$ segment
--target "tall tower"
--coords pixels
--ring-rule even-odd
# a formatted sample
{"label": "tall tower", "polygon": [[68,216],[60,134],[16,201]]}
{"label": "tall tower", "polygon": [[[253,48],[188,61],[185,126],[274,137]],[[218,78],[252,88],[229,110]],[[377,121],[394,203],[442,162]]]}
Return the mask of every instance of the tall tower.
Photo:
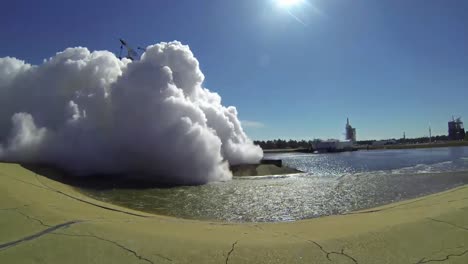
{"label": "tall tower", "polygon": [[347,121],[345,129],[346,135],[346,140],[348,140],[354,143],[355,141],[356,143],[356,129],[351,126],[349,122],[349,118],[347,118]]}
{"label": "tall tower", "polygon": [[433,142],[432,141],[432,137],[431,128],[429,125],[429,143]]}
{"label": "tall tower", "polygon": [[452,117],[452,121],[449,121],[448,124],[448,136],[450,140],[463,140],[465,136],[465,130],[463,124],[460,117],[458,118],[456,118]]}

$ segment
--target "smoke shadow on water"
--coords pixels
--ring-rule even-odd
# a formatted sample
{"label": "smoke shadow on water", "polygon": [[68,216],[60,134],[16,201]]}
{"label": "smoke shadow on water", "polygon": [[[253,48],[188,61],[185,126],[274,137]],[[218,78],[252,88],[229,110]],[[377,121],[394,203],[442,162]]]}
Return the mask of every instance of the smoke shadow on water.
{"label": "smoke shadow on water", "polygon": [[164,189],[165,188],[169,188],[180,187],[181,185],[170,184],[162,182],[149,181],[147,177],[140,177],[136,178],[126,174],[98,174],[83,176],[74,176],[65,170],[56,166],[45,164],[23,164],[20,166],[37,174],[48,178],[77,188],[100,191],[119,189],[135,189],[140,190],[158,188]]}

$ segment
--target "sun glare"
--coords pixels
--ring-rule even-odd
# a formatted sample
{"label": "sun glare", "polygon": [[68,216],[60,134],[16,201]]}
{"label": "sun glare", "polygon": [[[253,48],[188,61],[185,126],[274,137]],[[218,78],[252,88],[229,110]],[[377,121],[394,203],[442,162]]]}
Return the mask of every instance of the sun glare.
{"label": "sun glare", "polygon": [[278,5],[282,7],[288,7],[293,6],[299,4],[303,2],[303,0],[277,0]]}

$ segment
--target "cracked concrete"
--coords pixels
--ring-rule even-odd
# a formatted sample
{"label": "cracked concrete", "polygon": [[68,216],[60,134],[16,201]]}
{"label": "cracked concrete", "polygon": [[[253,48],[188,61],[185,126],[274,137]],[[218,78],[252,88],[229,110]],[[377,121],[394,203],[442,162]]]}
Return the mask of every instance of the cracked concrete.
{"label": "cracked concrete", "polygon": [[[458,253],[449,254],[442,258],[434,259],[429,259],[426,257],[421,258],[416,264],[420,264],[432,262],[443,262],[448,260],[451,258],[465,256],[463,255],[468,254],[468,249],[464,249],[464,250]],[[437,223],[450,226],[459,230],[466,231],[468,231],[468,228],[452,223],[451,222],[433,218],[427,218],[427,219]],[[443,249],[433,253],[433,254],[436,254],[450,249]],[[463,246],[458,246],[460,247],[456,247],[456,249],[463,248],[465,247]]]}
{"label": "cracked concrete", "polygon": [[22,205],[14,207],[0,208],[0,211],[5,210],[10,210],[22,208],[30,206],[32,204],[26,204]]}
{"label": "cracked concrete", "polygon": [[[57,230],[71,226],[71,225],[83,222],[78,220],[71,221],[53,226],[49,225],[45,223],[41,220],[37,218],[31,216],[18,210],[20,207],[13,207],[11,208],[4,208],[1,210],[6,210],[13,211],[25,217],[30,220],[34,221],[40,224],[40,225],[48,228],[42,231],[27,237],[17,240],[5,243],[0,245],[0,251],[20,244],[28,241],[36,239],[44,235],[50,234],[57,235],[69,236],[78,237],[88,237],[93,238],[111,243],[119,247],[132,254],[139,259],[150,263],[154,264],[152,261],[140,255],[135,251],[120,244],[114,241],[93,235],[68,234],[55,232]],[[173,260],[160,254],[154,254],[157,256],[168,261],[172,262]]]}
{"label": "cracked concrete", "polygon": [[420,264],[432,262],[443,262],[449,260],[451,258],[456,257],[460,257],[466,254],[468,254],[468,249],[464,251],[456,254],[450,254],[445,256],[445,257],[438,259],[429,259],[423,258],[417,262],[416,263],[416,264]]}
{"label": "cracked concrete", "polygon": [[231,249],[227,254],[225,261],[225,264],[228,264],[229,260],[230,257],[234,250],[236,245],[238,242],[239,241],[235,241],[232,245]]}
{"label": "cracked concrete", "polygon": [[[61,183],[34,174],[17,165],[0,163],[0,172],[12,177],[0,177],[0,199],[2,206],[0,213],[0,242],[4,248],[13,246],[7,244],[17,243],[13,249],[0,250],[0,263],[67,263],[78,264],[96,261],[115,264],[124,263],[222,263],[229,264],[238,262],[249,263],[415,263],[421,264],[439,262],[466,263],[468,239],[466,229],[468,188],[464,187],[439,194],[368,210],[374,212],[326,217],[289,223],[259,223],[241,224],[186,220],[147,214],[143,217],[113,211],[99,206],[128,211],[121,207],[94,200]],[[67,229],[60,227],[46,235],[40,233],[72,219],[82,219],[88,222]],[[31,234],[43,236],[38,240],[32,241]],[[42,186],[35,177],[53,189]],[[127,210],[138,215],[138,211]],[[73,198],[83,199],[85,203]],[[29,207],[21,206],[30,203]]]}
{"label": "cracked concrete", "polygon": [[433,221],[441,223],[452,226],[453,227],[463,230],[468,231],[468,228],[467,228],[463,226],[457,225],[450,222],[437,219],[431,218],[426,218],[432,221]]}
{"label": "cracked concrete", "polygon": [[358,264],[358,261],[353,257],[349,255],[344,252],[344,248],[342,248],[340,252],[332,251],[328,251],[324,249],[322,245],[321,245],[315,241],[311,240],[306,240],[309,242],[315,244],[325,255],[326,253],[326,257],[329,261],[333,261],[332,260],[330,257],[330,255],[340,255],[345,257],[349,259],[355,263]]}
{"label": "cracked concrete", "polygon": [[17,211],[17,213],[22,215],[28,219],[38,222],[39,224],[45,227],[51,227],[51,226],[46,224],[41,220],[37,218],[35,218],[24,213],[18,210],[14,210],[16,213]]}
{"label": "cracked concrete", "polygon": [[174,261],[173,260],[167,257],[157,253],[152,254],[157,256],[158,256],[158,257],[166,260],[170,262]]}
{"label": "cracked concrete", "polygon": [[70,221],[50,227],[44,230],[26,237],[13,241],[2,244],[0,244],[0,251],[13,247],[18,245],[38,238],[44,235],[51,233],[56,230],[68,227],[72,225],[80,223],[82,221],[76,220],[72,221]]}
{"label": "cracked concrete", "polygon": [[[11,207],[13,208],[8,208],[0,209],[0,210],[9,211],[13,211],[25,217],[30,220],[36,221],[37,222],[41,225],[45,227],[51,227],[51,226],[46,224],[41,220],[37,218],[35,218],[21,211],[19,211],[20,207]],[[28,205],[25,205],[21,207],[24,207]]]}
{"label": "cracked concrete", "polygon": [[[97,236],[93,234],[86,235],[82,234],[74,234],[60,233],[54,232],[53,235],[57,235],[73,237],[81,237],[92,238],[107,242],[113,244],[118,247],[130,253],[137,258],[141,260],[149,263],[153,264],[155,263],[151,260],[137,253],[136,251],[129,248],[121,244],[111,240]],[[156,255],[163,259],[167,260],[168,261],[172,261],[172,259],[163,256],[159,254],[154,254]]]}

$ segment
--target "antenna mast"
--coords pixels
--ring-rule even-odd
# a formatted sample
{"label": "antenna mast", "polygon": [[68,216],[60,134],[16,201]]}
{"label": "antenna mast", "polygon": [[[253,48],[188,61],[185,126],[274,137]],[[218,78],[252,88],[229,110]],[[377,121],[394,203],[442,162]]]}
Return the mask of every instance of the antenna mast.
{"label": "antenna mast", "polygon": [[432,143],[432,137],[431,128],[429,125],[429,143]]}

